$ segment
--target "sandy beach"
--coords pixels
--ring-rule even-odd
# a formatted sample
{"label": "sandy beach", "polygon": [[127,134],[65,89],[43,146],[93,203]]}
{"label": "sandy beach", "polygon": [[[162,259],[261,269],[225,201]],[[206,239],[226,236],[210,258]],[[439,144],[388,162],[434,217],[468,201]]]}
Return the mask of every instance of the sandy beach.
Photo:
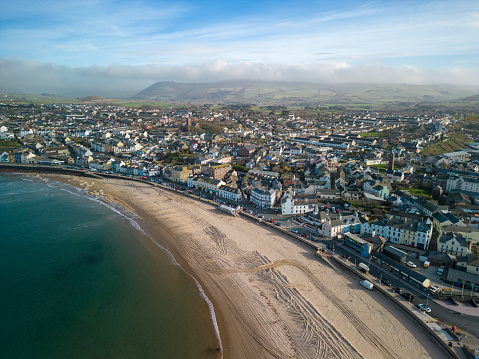
{"label": "sandy beach", "polygon": [[154,253],[161,250],[160,246],[167,248],[185,270],[199,282],[214,306],[220,334],[224,358],[443,358],[445,354],[423,329],[377,291],[370,292],[361,287],[357,278],[328,262],[317,258],[312,249],[274,230],[261,226],[246,219],[223,213],[210,205],[142,183],[125,180],[109,179],[100,180],[62,176],[48,176],[52,179],[83,188],[92,195],[102,197],[106,201],[120,204],[140,217],[138,223],[152,239],[143,244]]}

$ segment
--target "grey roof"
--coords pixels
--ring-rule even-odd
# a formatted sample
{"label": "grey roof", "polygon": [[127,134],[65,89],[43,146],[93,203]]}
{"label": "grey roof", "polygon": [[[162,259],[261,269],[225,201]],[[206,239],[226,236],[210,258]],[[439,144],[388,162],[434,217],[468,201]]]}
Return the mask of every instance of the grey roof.
{"label": "grey roof", "polygon": [[479,255],[473,254],[468,254],[470,255],[458,257],[457,260],[458,264],[460,262],[464,262],[468,265],[472,266],[479,267]]}
{"label": "grey roof", "polygon": [[379,259],[383,262],[392,267],[404,273],[415,280],[416,281],[423,284],[427,281],[428,281],[428,278],[419,273],[416,272],[412,270],[408,267],[401,264],[388,257],[381,253],[375,252],[372,255],[372,256]]}
{"label": "grey roof", "polygon": [[474,274],[457,270],[455,269],[450,268],[447,273],[446,280],[446,281],[451,282],[457,282],[460,280],[464,283],[468,282],[470,283],[479,284],[479,275]]}
{"label": "grey roof", "polygon": [[407,253],[393,246],[389,245],[384,247],[383,252],[388,252],[398,256],[407,256]]}
{"label": "grey roof", "polygon": [[419,199],[416,199],[416,204],[432,212],[436,211],[438,207],[438,206],[432,203],[421,198],[417,198]]}
{"label": "grey roof", "polygon": [[466,247],[467,247],[467,242],[466,238],[462,237],[460,234],[452,232],[448,232],[446,233],[442,233],[439,239],[439,243],[445,243],[452,239],[455,239],[461,246]]}
{"label": "grey roof", "polygon": [[237,194],[240,193],[240,189],[238,188],[231,187],[229,186],[223,185],[218,188],[221,190],[226,191],[228,192]]}

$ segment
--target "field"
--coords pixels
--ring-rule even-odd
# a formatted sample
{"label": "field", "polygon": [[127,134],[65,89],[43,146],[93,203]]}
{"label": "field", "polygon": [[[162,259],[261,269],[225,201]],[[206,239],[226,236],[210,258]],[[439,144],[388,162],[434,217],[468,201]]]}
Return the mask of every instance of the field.
{"label": "field", "polygon": [[452,134],[448,140],[443,141],[436,144],[432,144],[426,147],[422,151],[423,156],[432,156],[456,151],[461,149],[467,146],[467,144],[471,142],[468,138],[461,134]]}
{"label": "field", "polygon": [[361,133],[360,136],[363,137],[377,137],[379,138],[387,136],[387,133],[381,132],[382,133],[376,132],[369,132],[367,133]]}
{"label": "field", "polygon": [[431,196],[432,190],[430,189],[416,189],[412,188],[408,191],[412,194],[410,195],[416,196],[420,195],[424,196],[426,199],[430,199],[432,198]]}

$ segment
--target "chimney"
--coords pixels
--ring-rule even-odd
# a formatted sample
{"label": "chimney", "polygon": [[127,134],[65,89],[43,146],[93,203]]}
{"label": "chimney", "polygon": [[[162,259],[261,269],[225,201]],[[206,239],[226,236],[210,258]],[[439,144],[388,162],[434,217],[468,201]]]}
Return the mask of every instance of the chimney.
{"label": "chimney", "polygon": [[394,168],[394,164],[395,156],[394,152],[391,152],[389,159],[388,170],[392,170],[393,172]]}
{"label": "chimney", "polygon": [[337,171],[331,171],[330,174],[330,181],[331,189],[335,189],[336,188],[335,185],[336,180],[337,176]]}

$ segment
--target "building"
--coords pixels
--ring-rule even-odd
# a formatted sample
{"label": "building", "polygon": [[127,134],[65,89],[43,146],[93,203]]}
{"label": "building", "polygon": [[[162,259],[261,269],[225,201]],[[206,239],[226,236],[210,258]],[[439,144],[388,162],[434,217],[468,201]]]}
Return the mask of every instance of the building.
{"label": "building", "polygon": [[397,248],[390,245],[386,246],[385,246],[383,250],[383,254],[396,261],[397,262],[401,263],[405,263],[407,260],[408,254],[405,252]]}
{"label": "building", "polygon": [[219,193],[219,189],[222,185],[226,185],[223,181],[204,176],[198,176],[194,177],[189,177],[187,181],[188,186],[191,187],[197,188],[203,191],[210,193],[214,195],[218,195]]}
{"label": "building", "polygon": [[188,177],[192,174],[192,170],[185,166],[176,166],[178,167],[171,168],[170,171],[170,180],[174,182],[184,183],[188,183],[187,182]]}
{"label": "building", "polygon": [[427,201],[421,198],[417,198],[415,202],[415,206],[419,211],[421,213],[425,215],[431,217],[438,209],[439,211],[439,207],[433,203],[429,201]]}
{"label": "building", "polygon": [[475,289],[479,288],[479,275],[461,271],[453,268],[449,268],[443,280],[448,283],[454,284],[458,287],[470,290],[474,288]]}
{"label": "building", "polygon": [[392,273],[413,285],[420,289],[424,289],[428,288],[431,284],[429,279],[421,274],[403,265],[381,253],[375,252],[370,256],[373,258],[380,261],[383,265],[389,267]]}
{"label": "building", "polygon": [[371,223],[371,232],[386,238],[388,242],[410,246],[425,250],[429,248],[431,238],[433,229],[432,222],[429,218],[421,222],[407,221],[406,216],[402,219],[389,218],[388,220],[381,220]]}
{"label": "building", "polygon": [[475,254],[470,254],[468,255],[457,258],[457,267],[465,268],[466,272],[469,273],[479,275],[479,256]]}
{"label": "building", "polygon": [[479,193],[479,180],[478,176],[462,176],[452,175],[447,180],[445,192],[449,193],[452,191],[459,191],[475,193]]}
{"label": "building", "polygon": [[222,180],[229,171],[232,170],[232,166],[229,164],[222,164],[220,165],[215,165],[204,168],[203,173],[206,175],[215,179]]}
{"label": "building", "polygon": [[454,225],[460,225],[461,221],[456,217],[452,214],[448,212],[438,211],[438,212],[434,213],[432,217],[433,217],[433,226],[436,231],[440,233],[442,232],[443,228],[446,228],[447,226]]}
{"label": "building", "polygon": [[344,236],[344,244],[353,249],[360,252],[361,255],[367,258],[369,258],[372,251],[372,249],[373,245],[367,241],[356,235],[351,233],[345,233]]}
{"label": "building", "polygon": [[250,200],[253,204],[259,207],[264,209],[273,207],[276,200],[276,191],[274,188],[266,189],[261,189],[256,187],[252,189],[251,188]]}
{"label": "building", "polygon": [[438,247],[440,251],[458,256],[462,256],[470,254],[470,248],[466,238],[458,233],[450,232],[441,233],[439,240]]}
{"label": "building", "polygon": [[243,146],[238,149],[238,156],[243,157],[251,157],[254,153],[256,149],[256,146],[252,144],[248,144]]}
{"label": "building", "polygon": [[313,212],[317,212],[318,208],[317,203],[312,203],[300,197],[294,197],[289,194],[285,194],[281,200],[281,213],[284,215],[292,215],[308,213]]}
{"label": "building", "polygon": [[222,185],[219,189],[219,196],[226,199],[237,202],[239,202],[242,198],[240,189],[238,188],[231,187],[226,185]]}

